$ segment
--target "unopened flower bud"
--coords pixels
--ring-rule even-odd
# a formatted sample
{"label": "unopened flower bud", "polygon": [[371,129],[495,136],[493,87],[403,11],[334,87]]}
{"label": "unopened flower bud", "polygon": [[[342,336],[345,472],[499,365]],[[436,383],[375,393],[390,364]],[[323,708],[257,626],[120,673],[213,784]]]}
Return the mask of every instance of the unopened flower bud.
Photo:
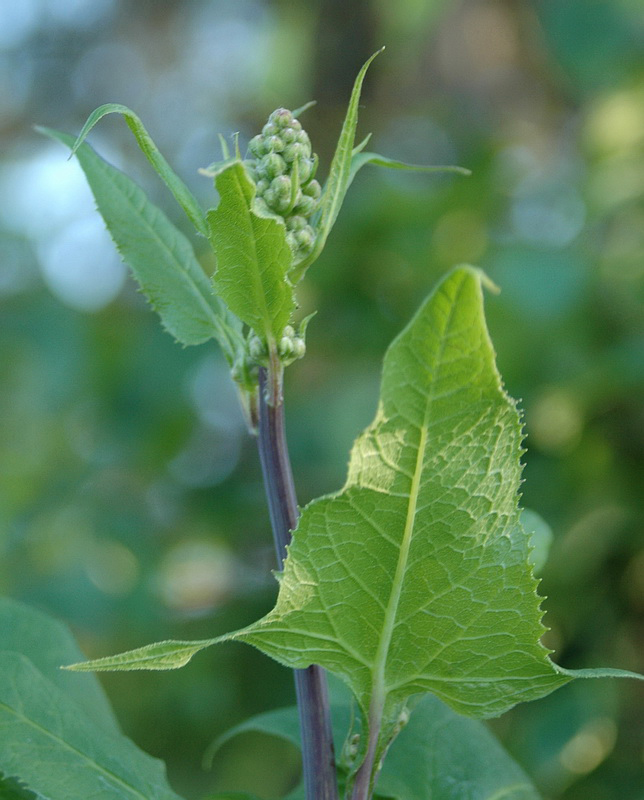
{"label": "unopened flower bud", "polygon": [[262,135],[265,137],[270,137],[275,136],[279,134],[280,130],[278,126],[271,122],[267,122],[264,126],[262,130]]}
{"label": "unopened flower bud", "polygon": [[280,136],[286,145],[290,144],[296,141],[299,134],[293,128],[289,127],[283,129],[280,134]]}
{"label": "unopened flower bud", "polygon": [[297,120],[294,120],[290,111],[284,108],[279,108],[273,111],[269,117],[269,121],[281,129],[291,126]]}
{"label": "unopened flower bud", "polygon": [[265,151],[264,138],[262,135],[257,135],[251,139],[249,143],[248,148],[253,155],[258,158],[265,154],[266,150]]}
{"label": "unopened flower bud", "polygon": [[322,192],[320,183],[316,180],[312,180],[301,188],[304,195],[311,197],[315,200],[318,200],[320,197]]}
{"label": "unopened flower bud", "polygon": [[298,215],[294,215],[286,218],[286,226],[288,230],[296,231],[301,229],[307,226],[307,221],[305,217]]}
{"label": "unopened flower bud", "polygon": [[299,249],[304,250],[308,250],[313,244],[315,236],[312,228],[307,225],[306,227],[296,232],[295,233],[295,240],[297,243]]}
{"label": "unopened flower bud", "polygon": [[258,163],[257,170],[258,174],[266,179],[271,180],[280,175],[283,175],[286,171],[286,165],[284,159],[276,153],[270,153],[262,158]]}
{"label": "unopened flower bud", "polygon": [[269,152],[273,152],[278,153],[282,152],[285,148],[285,144],[281,137],[274,135],[276,136],[271,136],[265,139],[265,149]]}
{"label": "unopened flower bud", "polygon": [[287,146],[283,152],[283,158],[288,164],[292,164],[296,159],[301,160],[310,156],[310,149],[308,152],[306,147],[298,142],[295,142]]}
{"label": "unopened flower bud", "polygon": [[291,180],[287,175],[282,175],[275,178],[271,183],[269,187],[264,194],[264,198],[270,207],[279,213],[283,212],[288,208],[291,198]]}
{"label": "unopened flower bud", "polygon": [[306,159],[300,159],[298,163],[298,172],[301,183],[307,182],[313,171],[313,161],[308,158]]}
{"label": "unopened flower bud", "polygon": [[263,179],[258,180],[256,184],[256,193],[258,197],[264,194],[270,184],[267,179],[261,178]]}
{"label": "unopened flower bud", "polygon": [[290,325],[286,325],[283,331],[283,336],[289,337],[291,338],[295,336],[295,332],[294,328]]}
{"label": "unopened flower bud", "polygon": [[281,357],[288,357],[292,355],[293,351],[293,339],[287,336],[283,336],[280,340],[278,347],[278,352]]}
{"label": "unopened flower bud", "polygon": [[303,357],[306,352],[306,347],[305,343],[303,339],[299,337],[294,337],[292,341],[292,352],[294,357],[298,359]]}
{"label": "unopened flower bud", "polygon": [[313,214],[317,207],[317,200],[311,197],[304,195],[302,195],[294,209],[296,213],[305,217],[309,217]]}

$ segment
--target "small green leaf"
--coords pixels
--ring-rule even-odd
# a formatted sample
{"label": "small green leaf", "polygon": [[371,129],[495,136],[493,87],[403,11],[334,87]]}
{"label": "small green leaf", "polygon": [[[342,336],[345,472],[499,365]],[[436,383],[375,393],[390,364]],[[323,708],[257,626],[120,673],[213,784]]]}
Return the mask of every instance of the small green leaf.
{"label": "small green leaf", "polygon": [[345,118],[320,202],[319,213],[316,222],[317,235],[313,249],[302,261],[294,265],[293,280],[296,283],[308,267],[317,259],[336,220],[349,185],[351,181],[351,170],[358,116],[359,101],[363,83],[367,70],[371,63],[384,49],[383,47],[371,56],[362,67],[355,80]]}
{"label": "small green leaf", "polygon": [[287,277],[292,257],[287,243],[284,224],[272,216],[261,216],[253,210],[255,187],[242,162],[236,160],[218,172],[215,181],[220,197],[219,207],[207,213],[211,240],[217,256],[217,269],[213,278],[216,291],[235,314],[258,334],[270,342],[278,340],[295,307],[294,290]]}
{"label": "small green leaf", "polygon": [[[215,337],[231,364],[243,346],[239,323],[213,293],[210,282],[197,260],[190,242],[145,195],[131,179],[99,157],[88,145],[82,144],[75,152],[96,200],[97,206],[116,245],[124,260],[129,266],[151,304],[159,313],[165,327],[183,345],[194,345]],[[42,133],[71,147],[74,140],[70,135],[39,127]]]}
{"label": "small green leaf", "polygon": [[197,201],[188,188],[172,169],[158,149],[137,115],[124,105],[108,103],[94,110],[85,123],[72,148],[72,156],[76,153],[90,131],[102,117],[112,113],[117,113],[123,116],[128,126],[133,133],[142,151],[194,225],[198,232],[207,237],[208,230],[204,214]]}
{"label": "small green leaf", "polygon": [[0,763],[7,774],[15,775],[40,797],[50,800],[68,800],[79,798],[103,798],[107,800],[180,800],[168,785],[163,764],[139,750],[129,739],[94,724],[72,700],[39,672],[28,659],[17,653],[0,651]]}
{"label": "small green leaf", "polygon": [[352,157],[349,177],[347,187],[349,187],[358,171],[364,166],[370,164],[391,169],[427,173],[454,173],[467,176],[471,175],[471,171],[465,168],[457,166],[439,166],[415,165],[385,157],[376,153],[359,151],[354,153]]}

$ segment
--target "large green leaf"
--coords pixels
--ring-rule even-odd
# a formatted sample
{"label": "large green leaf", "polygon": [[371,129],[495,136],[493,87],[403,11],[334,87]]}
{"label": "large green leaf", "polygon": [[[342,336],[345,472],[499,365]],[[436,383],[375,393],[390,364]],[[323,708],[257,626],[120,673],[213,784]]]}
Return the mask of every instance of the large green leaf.
{"label": "large green leaf", "polygon": [[202,235],[207,236],[208,230],[204,214],[197,201],[188,188],[172,169],[153,141],[140,119],[132,110],[122,104],[107,103],[94,110],[87,120],[73,146],[72,154],[76,152],[97,122],[105,116],[112,113],[117,113],[123,116],[128,126],[133,133],[141,149],[155,170],[163,180],[196,228]]}
{"label": "large green leaf", "polygon": [[0,651],[0,765],[7,774],[15,776],[39,796],[51,800],[69,800],[73,798],[92,798],[96,800],[180,800],[168,785],[162,763],[142,752],[127,738],[96,725],[71,698],[40,673],[26,657],[18,653]]}
{"label": "large green leaf", "polygon": [[[115,243],[124,260],[129,266],[151,304],[159,313],[165,327],[183,345],[198,344],[215,337],[231,363],[241,348],[240,324],[226,309],[222,302],[213,294],[210,282],[197,260],[190,242],[147,197],[131,179],[99,157],[88,145],[83,144],[77,149],[76,154],[94,195],[98,208]],[[71,147],[75,144],[73,137],[50,129],[38,128],[41,132]]]}
{"label": "large green leaf", "polygon": [[284,224],[272,216],[261,216],[252,209],[255,192],[255,186],[241,161],[235,160],[217,172],[215,181],[220,197],[219,205],[207,214],[211,238],[217,257],[217,269],[214,276],[215,289],[236,315],[259,335],[271,342],[278,340],[295,307],[294,290],[287,277],[292,258],[291,251],[287,242]]}
{"label": "large green leaf", "polygon": [[71,634],[64,624],[32,608],[12,599],[4,597],[0,599],[0,651],[12,651],[21,653],[28,658],[41,673],[78,704],[83,711],[94,723],[116,733],[120,731],[108,701],[97,679],[90,675],[76,676],[60,669],[60,666],[83,657],[81,652]]}

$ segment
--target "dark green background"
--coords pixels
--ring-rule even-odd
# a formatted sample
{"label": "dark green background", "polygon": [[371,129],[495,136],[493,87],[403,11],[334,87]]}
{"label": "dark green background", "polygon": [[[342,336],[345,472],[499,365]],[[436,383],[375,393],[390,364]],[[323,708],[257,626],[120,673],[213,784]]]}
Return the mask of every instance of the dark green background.
{"label": "dark green background", "polygon": [[[396,0],[230,1],[0,0],[0,590],[68,620],[90,657],[164,638],[202,638],[241,626],[269,608],[275,593],[270,535],[254,443],[244,432],[232,386],[214,346],[183,350],[164,333],[112,254],[78,170],[62,149],[31,132],[34,122],[76,133],[93,107],[112,100],[134,107],[171,163],[206,205],[215,204],[210,182],[196,171],[219,157],[217,132],[254,136],[273,107],[319,100],[303,119],[326,170],[356,71],[370,53],[385,44],[366,81],[359,129],[382,154],[422,163],[457,163],[473,169],[473,177],[424,177],[365,169],[356,180],[335,230],[299,294],[303,312],[319,309],[309,329],[307,358],[287,370],[288,431],[301,503],[342,485],[350,443],[375,410],[380,363],[384,350],[440,276],[459,261],[481,265],[503,291],[487,300],[489,324],[508,390],[524,408],[527,437],[524,502],[550,522],[556,538],[541,586],[555,658],[564,665],[644,669],[644,401],[644,17],[639,0]],[[180,673],[109,675],[104,680],[124,728],[143,748],[167,760],[172,782],[190,799],[215,789],[238,788],[276,799],[297,775],[296,755],[268,739],[240,739],[221,750],[210,773],[201,771],[200,757],[213,737],[252,713],[292,702],[290,675],[250,648],[231,644],[207,651]],[[551,800],[641,800],[644,782],[643,693],[631,682],[591,681],[573,685],[495,721],[493,727]],[[98,151],[131,174],[182,227],[184,222],[120,119],[107,118],[90,137]]]}

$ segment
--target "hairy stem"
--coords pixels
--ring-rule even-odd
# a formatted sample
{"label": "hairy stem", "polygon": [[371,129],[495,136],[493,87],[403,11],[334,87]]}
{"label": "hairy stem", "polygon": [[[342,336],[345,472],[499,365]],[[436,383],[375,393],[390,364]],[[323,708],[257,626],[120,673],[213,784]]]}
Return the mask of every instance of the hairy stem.
{"label": "hairy stem", "polygon": [[[285,433],[282,397],[281,371],[268,372],[262,368],[260,372],[258,446],[279,568],[286,557],[286,548],[291,538],[291,531],[295,529],[299,515]],[[307,800],[338,800],[338,795],[326,676],[321,666],[313,665],[303,670],[294,670],[295,685],[301,725],[303,769]]]}

